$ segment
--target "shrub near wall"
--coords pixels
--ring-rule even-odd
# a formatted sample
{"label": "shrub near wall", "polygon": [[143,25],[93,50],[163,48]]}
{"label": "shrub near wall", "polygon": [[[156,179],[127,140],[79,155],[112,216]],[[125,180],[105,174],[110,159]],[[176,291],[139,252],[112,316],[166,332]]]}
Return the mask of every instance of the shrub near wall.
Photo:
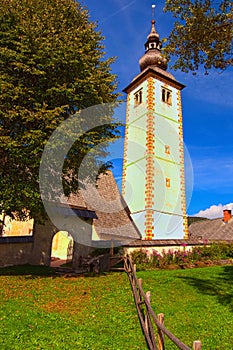
{"label": "shrub near wall", "polygon": [[180,250],[170,250],[166,251],[164,250],[160,253],[154,249],[152,253],[145,249],[138,250],[131,253],[131,257],[133,261],[133,263],[137,264],[137,268],[142,270],[160,268],[184,268],[209,265],[210,264],[215,264],[219,263],[223,260],[227,263],[233,263],[233,243],[229,244],[223,243],[205,244],[204,246],[200,246],[187,249],[187,247],[185,244],[180,247]]}

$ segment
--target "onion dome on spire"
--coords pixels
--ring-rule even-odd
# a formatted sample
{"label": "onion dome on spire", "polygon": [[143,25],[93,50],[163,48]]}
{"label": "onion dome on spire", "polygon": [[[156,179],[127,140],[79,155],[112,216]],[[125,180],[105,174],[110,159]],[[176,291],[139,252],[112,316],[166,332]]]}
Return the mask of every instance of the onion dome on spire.
{"label": "onion dome on spire", "polygon": [[152,28],[150,33],[147,37],[147,40],[145,44],[145,48],[146,50],[144,55],[140,58],[139,63],[141,71],[145,70],[148,67],[158,67],[161,69],[166,70],[167,68],[167,61],[165,57],[164,58],[161,52],[162,44],[160,40],[159,35],[156,31],[155,28],[155,21],[153,18],[152,23]]}

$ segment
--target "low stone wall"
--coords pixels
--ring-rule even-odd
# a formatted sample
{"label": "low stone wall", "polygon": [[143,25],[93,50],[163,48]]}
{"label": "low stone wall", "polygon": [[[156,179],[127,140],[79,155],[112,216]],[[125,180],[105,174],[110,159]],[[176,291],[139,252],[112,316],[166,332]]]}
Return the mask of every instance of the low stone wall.
{"label": "low stone wall", "polygon": [[163,252],[167,253],[169,251],[173,251],[171,252],[178,251],[182,251],[185,249],[186,251],[191,250],[193,246],[175,246],[177,245],[171,246],[164,246],[164,247],[154,245],[156,246],[150,247],[139,247],[141,248],[135,247],[124,247],[124,255],[129,255],[135,251],[137,251],[142,250],[147,252],[147,255],[153,255],[153,251],[156,251],[161,254]]}
{"label": "low stone wall", "polygon": [[1,237],[0,240],[0,267],[10,266],[15,265],[21,265],[28,264],[31,258],[32,253],[33,249],[33,237]]}
{"label": "low stone wall", "polygon": [[[45,225],[35,225],[34,236],[14,237],[0,237],[0,267],[8,266],[29,264],[34,265],[42,265],[49,266],[50,264],[51,248],[53,236],[58,230],[49,222]],[[130,254],[136,250],[146,250],[148,255],[153,253],[153,249],[160,253],[163,251],[190,250],[195,246],[202,246],[208,243],[200,240],[155,240],[151,241],[137,240],[127,244],[122,242],[122,245],[118,242],[114,245],[120,247],[124,255]],[[87,257],[91,252],[91,247],[87,245],[87,246],[74,242],[74,251],[72,264],[74,268],[79,266],[80,256]],[[233,243],[233,241],[224,241],[227,243]],[[107,247],[109,247],[111,242],[107,242]],[[214,242],[216,243],[221,241],[210,241],[209,243]],[[99,242],[101,247],[103,246],[103,242]]]}
{"label": "low stone wall", "polygon": [[[0,237],[0,267],[18,265],[23,265],[27,264],[34,265],[41,265],[48,266],[50,265],[51,255],[52,242],[54,235],[59,231],[49,220],[43,225],[39,225],[35,224],[34,228],[34,232],[33,236],[8,236]],[[85,226],[89,228],[89,231],[82,232],[83,237],[86,238],[88,244],[85,247],[85,245],[74,242],[73,262],[72,263],[74,267],[78,266],[80,256],[84,257],[89,255],[91,248],[91,238],[92,228],[91,224],[92,222],[90,218],[90,224]],[[84,229],[80,225],[80,231]]]}

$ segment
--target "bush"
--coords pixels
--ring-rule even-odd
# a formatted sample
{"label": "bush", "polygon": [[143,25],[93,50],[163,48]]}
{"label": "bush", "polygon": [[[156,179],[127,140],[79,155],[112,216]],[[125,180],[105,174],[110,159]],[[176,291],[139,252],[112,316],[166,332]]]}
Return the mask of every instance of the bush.
{"label": "bush", "polygon": [[207,241],[204,246],[194,247],[190,250],[186,250],[186,245],[182,245],[180,250],[171,251],[170,248],[167,252],[163,249],[162,254],[155,250],[152,250],[152,255],[146,250],[141,249],[131,253],[131,257],[134,264],[137,264],[137,269],[142,270],[157,268],[166,268],[172,265],[179,267],[188,266],[202,262],[217,260],[228,259],[233,259],[233,244],[219,243],[215,243],[207,245]]}
{"label": "bush", "polygon": [[135,250],[135,251],[131,253],[131,257],[134,264],[141,265],[150,263],[149,262],[149,256],[147,256],[147,251],[146,251],[142,249],[138,250]]}

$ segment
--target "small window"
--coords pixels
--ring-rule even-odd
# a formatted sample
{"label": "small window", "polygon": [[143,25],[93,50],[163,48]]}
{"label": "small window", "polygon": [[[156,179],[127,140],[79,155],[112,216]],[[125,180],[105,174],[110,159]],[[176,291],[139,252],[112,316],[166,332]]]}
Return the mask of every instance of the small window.
{"label": "small window", "polygon": [[172,91],[164,87],[162,89],[162,100],[163,102],[168,104],[171,105],[172,105]]}
{"label": "small window", "polygon": [[142,89],[138,90],[134,95],[134,105],[137,106],[141,104],[142,102]]}
{"label": "small window", "polygon": [[166,178],[166,187],[169,188],[170,188],[171,184],[170,183],[170,178]]}
{"label": "small window", "polygon": [[165,154],[168,154],[169,156],[170,152],[170,146],[166,145],[165,146]]}

